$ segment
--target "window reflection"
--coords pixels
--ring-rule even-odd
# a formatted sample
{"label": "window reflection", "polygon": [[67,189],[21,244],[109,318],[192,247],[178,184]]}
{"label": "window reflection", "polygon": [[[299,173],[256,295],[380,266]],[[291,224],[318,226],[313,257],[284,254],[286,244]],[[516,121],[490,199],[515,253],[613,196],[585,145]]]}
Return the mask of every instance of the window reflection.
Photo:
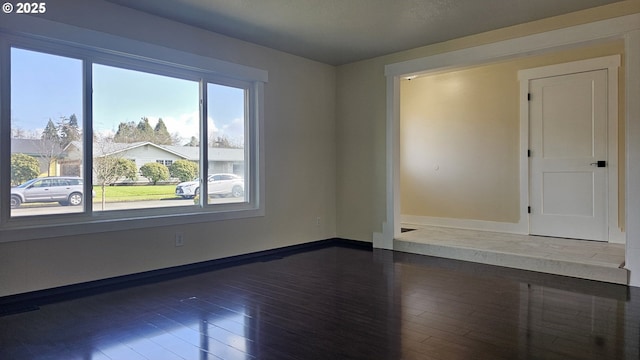
{"label": "window reflection", "polygon": [[[194,298],[182,301],[190,308],[185,310],[188,314],[180,312],[169,314],[160,313],[141,320],[140,328],[131,332],[137,335],[125,338],[116,343],[105,346],[98,345],[92,359],[99,359],[102,355],[112,358],[120,358],[135,359],[139,357],[157,359],[209,359],[213,358],[234,359],[248,359],[253,357],[249,355],[251,350],[249,343],[253,341],[247,332],[250,327],[249,321],[251,317],[245,313],[245,309],[232,310],[220,308],[224,315],[198,309],[199,306],[207,307],[210,311],[215,305]],[[183,321],[176,321],[181,317],[176,314],[189,317]]]}

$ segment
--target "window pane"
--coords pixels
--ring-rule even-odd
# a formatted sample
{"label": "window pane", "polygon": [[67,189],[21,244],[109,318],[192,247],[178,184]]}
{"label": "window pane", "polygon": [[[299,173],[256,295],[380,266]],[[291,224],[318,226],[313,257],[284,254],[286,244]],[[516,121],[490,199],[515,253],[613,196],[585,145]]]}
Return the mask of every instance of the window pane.
{"label": "window pane", "polygon": [[245,150],[245,140],[246,118],[245,89],[237,88],[215,84],[207,84],[208,126],[208,204],[214,204],[244,202],[247,200],[245,196],[245,189],[248,189],[245,178],[246,161]]}
{"label": "window pane", "polygon": [[[94,133],[93,156],[93,173],[96,196],[93,211],[149,208],[194,205],[193,197],[199,192],[199,182],[193,180],[198,177],[199,151],[199,82],[191,81],[103,65],[93,65],[93,121]],[[180,183],[179,194],[176,187]]]}
{"label": "window pane", "polygon": [[11,48],[11,216],[24,216],[82,212],[84,197],[83,185],[82,124],[83,107],[82,94],[82,61],[75,59],[20,49]]}

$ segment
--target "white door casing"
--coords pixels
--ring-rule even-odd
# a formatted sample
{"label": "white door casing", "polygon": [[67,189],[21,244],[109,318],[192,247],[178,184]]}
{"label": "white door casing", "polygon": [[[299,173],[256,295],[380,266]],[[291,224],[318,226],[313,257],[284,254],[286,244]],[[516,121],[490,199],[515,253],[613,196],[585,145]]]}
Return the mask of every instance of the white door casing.
{"label": "white door casing", "polygon": [[[521,124],[528,132],[527,140],[530,151],[529,166],[529,234],[603,241],[619,242],[624,236],[618,227],[617,156],[617,70],[620,60],[618,55],[526,70],[519,73],[525,118]],[[598,161],[605,161],[606,167],[598,167]]]}

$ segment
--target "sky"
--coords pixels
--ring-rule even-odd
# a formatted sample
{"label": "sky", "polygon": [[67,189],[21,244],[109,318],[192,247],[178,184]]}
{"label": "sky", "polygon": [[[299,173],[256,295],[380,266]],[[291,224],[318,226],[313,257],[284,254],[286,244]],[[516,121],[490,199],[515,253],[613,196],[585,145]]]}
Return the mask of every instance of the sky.
{"label": "sky", "polygon": [[[178,133],[185,144],[193,136],[199,136],[199,108],[198,104],[199,92],[198,82],[174,78],[97,64],[93,64],[93,125],[95,133],[115,133],[120,122],[139,122],[142,117],[149,118],[151,126],[155,127],[158,119],[162,118],[170,133]],[[25,131],[41,133],[50,118],[56,123],[74,113],[82,122],[82,61],[74,59],[13,48],[11,54],[12,60],[11,77],[11,108],[12,128],[20,128]],[[208,84],[209,134],[217,136],[225,136],[236,142],[244,143],[244,90],[215,84]]]}

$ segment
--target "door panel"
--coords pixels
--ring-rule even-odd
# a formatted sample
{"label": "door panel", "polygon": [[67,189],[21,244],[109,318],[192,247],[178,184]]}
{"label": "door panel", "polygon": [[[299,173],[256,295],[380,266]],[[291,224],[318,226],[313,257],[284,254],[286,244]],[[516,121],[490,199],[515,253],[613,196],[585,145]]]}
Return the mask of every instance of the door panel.
{"label": "door panel", "polygon": [[594,71],[530,80],[529,87],[531,95],[530,110],[530,144],[531,148],[530,169],[530,197],[531,203],[530,234],[607,241],[607,167],[595,167],[598,160],[607,160],[607,70]]}
{"label": "door panel", "polygon": [[554,172],[550,171],[543,173],[542,195],[544,200],[543,207],[544,214],[549,215],[572,216],[580,216],[589,217],[594,215],[593,198],[590,196],[584,196],[584,194],[589,194],[594,187],[594,177],[592,172]]}

